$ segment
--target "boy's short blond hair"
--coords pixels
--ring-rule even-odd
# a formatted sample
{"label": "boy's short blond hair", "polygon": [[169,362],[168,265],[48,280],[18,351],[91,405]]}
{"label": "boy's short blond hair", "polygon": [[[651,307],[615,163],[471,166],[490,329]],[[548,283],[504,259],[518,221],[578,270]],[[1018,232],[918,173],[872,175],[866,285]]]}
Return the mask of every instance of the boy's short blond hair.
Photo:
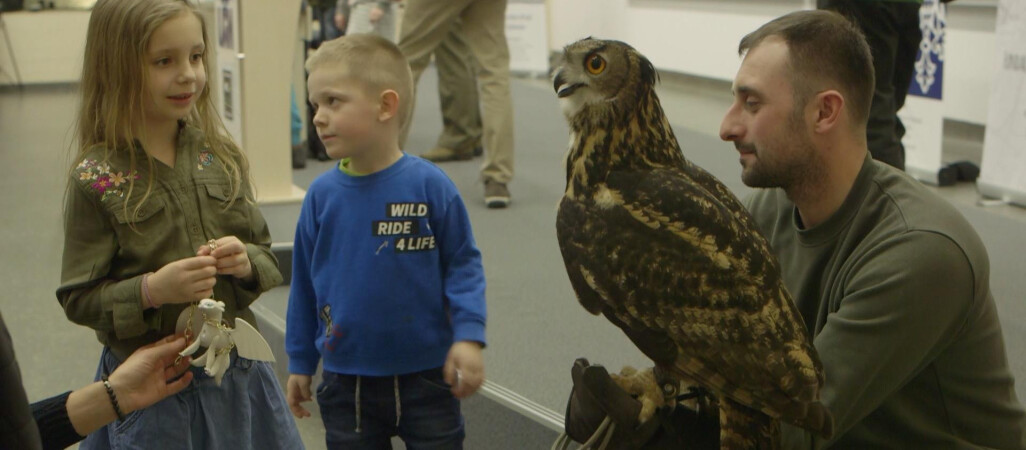
{"label": "boy's short blond hair", "polygon": [[354,34],[344,36],[325,42],[306,60],[305,67],[308,73],[327,67],[342,69],[347,75],[356,79],[376,94],[386,90],[393,90],[398,93],[399,101],[398,115],[399,120],[398,124],[401,129],[411,117],[413,103],[412,99],[413,87],[412,74],[407,60],[396,45],[390,41],[374,34]]}

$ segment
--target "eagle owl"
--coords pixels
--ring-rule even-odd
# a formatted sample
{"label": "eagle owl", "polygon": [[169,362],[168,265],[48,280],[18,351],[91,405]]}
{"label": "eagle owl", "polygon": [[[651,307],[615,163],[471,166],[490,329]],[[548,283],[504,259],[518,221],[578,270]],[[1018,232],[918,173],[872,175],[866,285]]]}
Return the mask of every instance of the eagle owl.
{"label": "eagle owl", "polygon": [[579,302],[592,314],[601,314],[623,330],[635,345],[663,371],[687,383],[696,383],[719,398],[721,448],[776,448],[779,444],[779,420],[800,426],[827,438],[832,434],[833,419],[818,398],[824,379],[823,369],[802,321],[782,281],[777,261],[745,208],[719,180],[684,157],[654,90],[657,75],[652,63],[626,43],[588,38],[566,46],[553,83],[572,133],[566,161],[566,188],[557,213],[557,236],[567,272]]}

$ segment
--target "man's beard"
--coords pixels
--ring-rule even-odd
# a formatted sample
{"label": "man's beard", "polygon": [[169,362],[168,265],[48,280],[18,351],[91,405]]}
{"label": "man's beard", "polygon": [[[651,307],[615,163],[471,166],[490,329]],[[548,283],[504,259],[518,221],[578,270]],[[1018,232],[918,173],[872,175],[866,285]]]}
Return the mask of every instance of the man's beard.
{"label": "man's beard", "polygon": [[[781,188],[788,190],[797,185],[805,184],[821,176],[820,163],[816,150],[805,130],[801,127],[800,123],[792,118],[788,123],[788,129],[792,142],[786,143],[779,141],[770,143],[760,151],[752,144],[736,144],[736,148],[754,152],[756,156],[749,166],[743,168],[741,177],[744,184],[753,188]],[[780,150],[790,147],[786,154]]]}

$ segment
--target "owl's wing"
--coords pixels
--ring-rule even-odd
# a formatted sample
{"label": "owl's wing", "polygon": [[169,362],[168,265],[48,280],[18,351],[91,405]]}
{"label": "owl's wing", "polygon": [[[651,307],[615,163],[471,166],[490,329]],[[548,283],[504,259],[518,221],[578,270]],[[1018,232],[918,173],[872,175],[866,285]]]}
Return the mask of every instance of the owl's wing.
{"label": "owl's wing", "polygon": [[599,189],[595,201],[579,202],[566,198],[561,203],[557,221],[558,237],[570,280],[583,306],[593,313],[602,313],[625,331],[643,352],[662,366],[694,379],[712,390],[776,418],[805,417],[808,402],[817,401],[823,373],[800,318],[780,280],[779,269],[765,239],[720,199],[676,168],[650,171],[614,172],[607,179],[607,190]]}
{"label": "owl's wing", "polygon": [[275,362],[274,355],[269,345],[256,328],[241,318],[236,318],[235,323],[235,328],[231,333],[231,337],[237,349],[239,356],[252,360]]}

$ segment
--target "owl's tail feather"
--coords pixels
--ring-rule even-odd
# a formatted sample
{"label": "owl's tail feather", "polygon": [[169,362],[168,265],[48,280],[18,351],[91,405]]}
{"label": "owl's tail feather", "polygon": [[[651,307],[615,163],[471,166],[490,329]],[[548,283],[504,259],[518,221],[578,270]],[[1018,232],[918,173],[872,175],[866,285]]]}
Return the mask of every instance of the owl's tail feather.
{"label": "owl's tail feather", "polygon": [[743,449],[776,450],[780,449],[780,438],[779,421],[759,411],[745,406],[726,397],[720,403],[720,448],[726,450]]}
{"label": "owl's tail feather", "polygon": [[792,421],[788,419],[788,422],[817,434],[824,439],[830,439],[833,435],[834,420],[830,412],[821,402],[815,402],[806,404],[807,410],[805,416]]}

